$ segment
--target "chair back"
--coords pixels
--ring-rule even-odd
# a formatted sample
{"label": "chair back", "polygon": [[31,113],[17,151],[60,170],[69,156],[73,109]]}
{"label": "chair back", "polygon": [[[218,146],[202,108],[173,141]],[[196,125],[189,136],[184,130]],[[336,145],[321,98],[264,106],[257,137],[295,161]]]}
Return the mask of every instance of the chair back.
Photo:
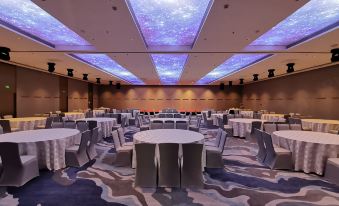
{"label": "chair back", "polygon": [[0,124],[3,130],[3,133],[11,133],[11,129],[10,122],[9,120],[0,120]]}
{"label": "chair back", "polygon": [[207,112],[207,118],[210,118],[212,113],[211,109],[210,111],[209,109]]}
{"label": "chair back", "polygon": [[219,127],[216,135],[215,143],[217,143],[214,145],[219,146],[222,133],[223,130],[220,128]]}
{"label": "chair back", "polygon": [[45,129],[48,129],[52,128],[53,117],[48,117],[46,118]]}
{"label": "chair back", "polygon": [[252,124],[251,130],[251,134],[255,133],[254,132],[254,129],[259,129],[260,131],[262,123],[261,121],[253,121]]}
{"label": "chair back", "polygon": [[219,117],[217,117],[218,123],[219,128],[224,128],[224,125],[223,118]]}
{"label": "chair back", "polygon": [[52,122],[52,123],[51,127],[54,128],[64,128],[64,122]]}
{"label": "chair back", "polygon": [[257,157],[260,162],[263,163],[265,159],[267,153],[265,145],[263,140],[262,133],[263,133],[262,131],[258,129],[254,129],[254,135],[257,141],[258,147],[258,152]]}
{"label": "chair back", "polygon": [[174,116],[174,118],[182,118],[182,115],[179,113],[175,113]]}
{"label": "chair back", "polygon": [[175,122],[172,120],[166,120],[163,125],[163,128],[166,129],[174,129],[175,127]]}
{"label": "chair back", "polygon": [[224,149],[226,143],[227,133],[224,131],[223,130],[220,138],[220,141],[218,147],[220,152],[222,153]]}
{"label": "chair back", "polygon": [[187,130],[188,128],[188,122],[184,121],[176,121],[176,129],[178,129]]}
{"label": "chair back", "polygon": [[197,119],[197,125],[195,125],[199,128],[200,128],[202,119],[199,117]]}
{"label": "chair back", "polygon": [[150,125],[150,129],[163,129],[163,121],[159,120],[153,120],[155,121],[151,121]]}
{"label": "chair back", "polygon": [[118,133],[121,146],[123,146],[125,143],[125,139],[123,127],[122,129],[121,127],[117,129]]}
{"label": "chair back", "polygon": [[277,127],[275,123],[264,123],[264,131],[270,134],[271,134],[275,131],[277,131]]}
{"label": "chair back", "polygon": [[87,122],[83,120],[80,120],[76,121],[76,123],[77,129],[81,132],[85,132],[83,131],[89,130],[89,127]]}
{"label": "chair back", "polygon": [[159,116],[159,118],[166,118],[166,114],[162,113],[160,113]]}
{"label": "chair back", "polygon": [[119,137],[118,132],[119,131],[115,130],[111,132],[113,133],[112,134],[114,146],[116,150],[120,148],[121,146],[121,145]]}
{"label": "chair back", "polygon": [[155,160],[155,150],[156,146],[155,144],[141,143],[139,144],[135,144],[136,160],[136,169],[135,182],[135,186],[146,187],[156,187],[157,175],[157,170]]}
{"label": "chair back", "polygon": [[262,136],[265,146],[267,153],[267,155],[271,156],[275,156],[276,155],[273,144],[272,139],[270,134],[266,132],[264,132],[263,131]]}
{"label": "chair back", "polygon": [[277,127],[278,131],[285,130],[290,130],[289,124],[277,124]]}
{"label": "chair back", "polygon": [[72,120],[68,120],[64,122],[64,128],[75,129],[76,129],[76,122]]}
{"label": "chair back", "polygon": [[183,188],[196,187],[200,188],[203,187],[203,178],[201,170],[202,168],[202,156],[203,144],[182,144],[182,150],[183,154],[182,159],[183,159],[182,163],[181,172],[181,187]]}
{"label": "chair back", "polygon": [[98,126],[98,125],[97,121],[93,120],[88,120],[90,121],[87,121],[89,131],[90,130],[92,130]]}
{"label": "chair back", "polygon": [[109,118],[111,118],[111,114],[109,113],[104,113],[104,117]]}
{"label": "chair back", "polygon": [[3,169],[6,170],[8,169],[13,171],[18,170],[20,170],[23,165],[22,164],[19,151],[19,147],[17,143],[2,142],[1,144],[0,142],[0,155],[2,163]]}
{"label": "chair back", "polygon": [[92,140],[94,144],[95,144],[99,142],[99,127],[97,127],[92,130],[91,131],[91,142]]}
{"label": "chair back", "polygon": [[290,129],[293,130],[302,130],[302,125],[300,124],[290,124]]}
{"label": "chair back", "polygon": [[166,118],[173,118],[173,114],[167,113],[166,116]]}
{"label": "chair back", "polygon": [[206,112],[204,112],[202,113],[204,122],[207,122],[207,117]]}
{"label": "chair back", "polygon": [[62,122],[62,117],[60,116],[51,117],[54,119],[51,121],[56,122]]}
{"label": "chair back", "polygon": [[87,148],[89,144],[89,142],[91,138],[91,132],[92,131],[88,130],[82,133],[81,134],[81,139],[78,151],[77,152],[78,154],[85,153],[86,153]]}
{"label": "chair back", "polygon": [[123,129],[126,125],[127,121],[127,116],[123,116],[121,119],[121,126]]}
{"label": "chair back", "polygon": [[158,182],[159,187],[180,187],[180,173],[178,160],[179,144],[171,143],[163,143],[158,145],[159,149],[160,160],[159,171],[159,184]]}

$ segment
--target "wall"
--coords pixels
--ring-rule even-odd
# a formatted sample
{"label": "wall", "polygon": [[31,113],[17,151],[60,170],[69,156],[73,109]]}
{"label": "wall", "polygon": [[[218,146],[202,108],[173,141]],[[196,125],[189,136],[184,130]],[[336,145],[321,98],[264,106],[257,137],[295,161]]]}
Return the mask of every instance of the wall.
{"label": "wall", "polygon": [[270,80],[245,85],[243,92],[243,103],[246,108],[251,108],[255,110],[264,109],[281,113],[286,113],[293,112],[305,115],[310,115],[317,118],[335,119],[339,119],[339,65],[335,65],[330,67],[296,74]]}
{"label": "wall", "polygon": [[0,64],[0,115],[13,114],[15,111],[15,103],[16,83],[16,67],[12,65],[4,64]]}
{"label": "wall", "polygon": [[68,111],[71,111],[81,109],[83,110],[88,108],[88,83],[72,79],[68,79]]}
{"label": "wall", "polygon": [[233,86],[231,89],[226,86],[224,91],[220,90],[218,86],[166,86],[168,87],[160,86],[127,86],[123,85],[119,91],[113,86],[101,86],[99,93],[99,105],[101,106],[120,109],[125,108],[137,108],[150,111],[153,110],[158,110],[169,107],[187,111],[200,111],[207,108],[213,108],[217,110],[223,110],[230,107],[238,107],[241,100],[241,87]]}

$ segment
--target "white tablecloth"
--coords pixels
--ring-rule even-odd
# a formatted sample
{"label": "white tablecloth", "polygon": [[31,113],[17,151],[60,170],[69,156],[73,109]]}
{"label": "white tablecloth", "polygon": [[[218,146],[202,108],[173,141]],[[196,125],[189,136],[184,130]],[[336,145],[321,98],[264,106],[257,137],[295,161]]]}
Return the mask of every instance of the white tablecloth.
{"label": "white tablecloth", "polygon": [[85,114],[80,112],[66,112],[65,114],[65,118],[69,120],[76,120],[85,118]]}
{"label": "white tablecloth", "polygon": [[133,118],[132,117],[132,114],[130,113],[119,113],[121,114],[121,118],[126,117],[126,124],[129,125],[129,119]]}
{"label": "white tablecloth", "polygon": [[250,118],[253,118],[253,113],[255,112],[251,111],[240,111],[240,114]]}
{"label": "white tablecloth", "polygon": [[213,113],[215,114],[211,114],[211,117],[213,121],[213,125],[218,126],[219,126],[218,117],[221,118],[223,118],[223,113]]}
{"label": "white tablecloth", "polygon": [[339,130],[339,120],[335,120],[317,119],[302,119],[302,124],[303,128],[310,128],[313,130],[311,131],[322,132],[328,132],[331,130]]}
{"label": "white tablecloth", "polygon": [[97,121],[99,129],[99,136],[100,134],[102,138],[104,137],[108,137],[110,136],[112,131],[112,127],[116,125],[117,123],[117,122],[116,118],[85,118],[80,120],[91,121],[89,120]]}
{"label": "white tablecloth", "polygon": [[283,122],[285,121],[284,116],[284,114],[262,114],[261,117],[262,120],[266,120],[270,122]]}
{"label": "white tablecloth", "polygon": [[79,130],[73,129],[68,129],[61,128],[57,129],[46,129],[36,130],[22,131],[13,133],[9,133],[0,135],[0,142],[12,142],[19,143],[19,146],[21,154],[35,155],[38,159],[39,167],[42,168],[47,168],[50,170],[57,170],[66,167],[65,160],[65,150],[69,147],[80,141],[81,137]]}
{"label": "white tablecloth", "polygon": [[155,114],[155,118],[156,116],[158,118],[160,114],[166,114],[164,115],[171,114],[174,116],[174,114],[180,114],[181,118],[184,118],[186,116],[184,114],[176,113],[157,113],[159,114]]}
{"label": "white tablecloth", "polygon": [[260,121],[265,122],[266,120],[253,119],[241,118],[235,118],[227,120],[229,121],[228,125],[230,125],[233,129],[233,136],[245,137],[246,136],[246,132],[250,132],[252,127],[252,122],[255,121]]}
{"label": "white tablecloth", "polygon": [[294,168],[297,172],[301,170],[307,173],[311,173],[313,172],[320,175],[324,174],[325,165],[328,158],[338,157],[339,151],[339,139],[337,135],[326,133],[306,131],[291,131],[285,130],[283,131],[279,131],[273,132],[272,137],[273,143],[279,146],[289,150],[293,153],[292,154],[294,164]]}
{"label": "white tablecloth", "polygon": [[[158,164],[160,164],[159,159],[159,151],[158,144],[163,143],[178,143],[179,145],[179,157],[183,156],[182,155],[182,144],[193,143],[198,143],[203,144],[204,142],[204,137],[202,134],[195,132],[186,130],[166,129],[158,129],[156,130],[149,130],[136,133],[133,138],[134,142],[134,144],[141,143],[150,143],[157,144],[156,147],[156,158],[158,162]],[[206,165],[206,153],[205,148],[203,148],[202,159],[202,171]],[[136,154],[134,146],[133,147],[133,148],[132,168],[136,168]]]}
{"label": "white tablecloth", "polygon": [[103,116],[104,112],[105,114],[105,109],[96,109],[94,110],[93,111],[93,116],[95,117],[99,116]]}
{"label": "white tablecloth", "polygon": [[24,117],[22,118],[13,118],[7,119],[11,122],[10,123],[11,128],[18,128],[22,131],[27,130],[33,130],[36,126],[41,125],[45,125],[47,117]]}
{"label": "white tablecloth", "polygon": [[151,118],[150,121],[152,122],[156,120],[159,121],[163,121],[163,123],[168,120],[171,120],[175,122],[175,128],[176,126],[176,122],[179,121],[183,121],[187,122],[190,120],[183,118]]}

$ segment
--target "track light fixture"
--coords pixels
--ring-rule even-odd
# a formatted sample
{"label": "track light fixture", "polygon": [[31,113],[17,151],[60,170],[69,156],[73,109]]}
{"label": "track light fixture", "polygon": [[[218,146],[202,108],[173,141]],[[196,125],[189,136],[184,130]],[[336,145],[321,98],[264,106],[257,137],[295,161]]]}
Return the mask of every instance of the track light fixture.
{"label": "track light fixture", "polygon": [[113,85],[113,81],[110,80],[109,83],[110,87],[111,86]]}
{"label": "track light fixture", "polygon": [[294,67],[295,63],[290,63],[286,64],[287,68],[288,66],[287,73],[290,73],[294,72]]}
{"label": "track light fixture", "polygon": [[83,80],[88,81],[88,74],[84,73],[83,76]]}
{"label": "track light fixture", "polygon": [[50,62],[46,63],[48,64],[48,71],[52,73],[53,72],[55,71],[55,65],[57,64]]}
{"label": "track light fixture", "polygon": [[258,81],[258,78],[259,74],[253,74],[253,78],[254,76],[253,81]]}
{"label": "track light fixture", "polygon": [[229,87],[232,87],[232,81],[229,81]]}
{"label": "track light fixture", "polygon": [[96,83],[98,84],[102,83],[100,81],[100,78],[96,78]]}
{"label": "track light fixture", "polygon": [[275,76],[274,73],[275,69],[269,69],[268,72],[268,77],[270,78]]}
{"label": "track light fixture", "polygon": [[334,48],[336,49],[332,49],[331,52],[332,53],[331,62],[338,62],[339,60],[339,48]]}
{"label": "track light fixture", "polygon": [[11,50],[9,48],[5,47],[0,47],[0,59],[3,60],[8,61],[10,60],[10,56],[9,53]]}
{"label": "track light fixture", "polygon": [[67,73],[68,71],[67,76],[72,77],[73,77],[73,72],[74,70],[70,68],[68,70],[67,68]]}
{"label": "track light fixture", "polygon": [[240,85],[243,85],[244,83],[244,79],[243,78],[239,79],[240,81]]}

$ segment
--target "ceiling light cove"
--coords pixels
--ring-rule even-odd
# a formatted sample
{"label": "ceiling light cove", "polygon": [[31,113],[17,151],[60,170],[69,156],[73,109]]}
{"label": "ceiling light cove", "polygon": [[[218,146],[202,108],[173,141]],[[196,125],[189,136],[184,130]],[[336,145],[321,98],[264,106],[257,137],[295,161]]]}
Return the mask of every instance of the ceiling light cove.
{"label": "ceiling light cove", "polygon": [[188,54],[151,54],[154,64],[162,84],[167,85],[175,85],[179,80],[181,76],[185,64],[188,57]]}
{"label": "ceiling light cove", "polygon": [[236,54],[217,67],[202,78],[197,82],[198,85],[202,85],[209,84],[234,72],[244,68],[248,66],[258,62],[272,55],[268,54]]}
{"label": "ceiling light cove", "polygon": [[130,6],[139,25],[142,34],[146,42],[147,46],[193,46],[195,40],[205,15],[209,9],[210,0],[129,0]]}
{"label": "ceiling light cove", "polygon": [[2,0],[0,3],[0,25],[1,25],[29,38],[33,39],[50,47],[63,46],[86,46],[90,45],[88,42],[78,35],[52,16],[35,4],[30,0]]}
{"label": "ceiling light cove", "polygon": [[123,80],[132,84],[138,85],[142,85],[145,83],[133,74],[126,69],[121,66],[113,60],[108,56],[104,54],[89,54],[79,53],[75,53],[73,54],[69,54],[73,57],[90,65],[100,69],[113,75]]}

